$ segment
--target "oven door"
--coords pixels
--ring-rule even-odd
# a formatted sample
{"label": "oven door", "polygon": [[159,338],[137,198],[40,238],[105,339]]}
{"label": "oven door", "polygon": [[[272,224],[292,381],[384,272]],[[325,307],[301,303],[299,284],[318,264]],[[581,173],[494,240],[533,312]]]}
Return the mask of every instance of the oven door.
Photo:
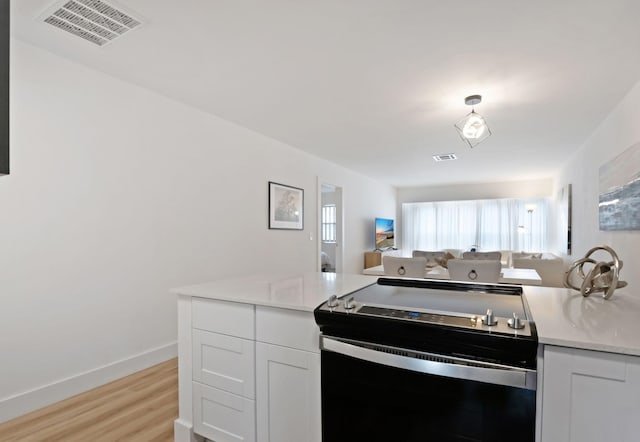
{"label": "oven door", "polygon": [[535,371],[446,357],[348,340],[321,336],[322,378],[322,432],[324,442],[379,441],[409,442],[418,441],[516,441],[526,442],[535,440]]}

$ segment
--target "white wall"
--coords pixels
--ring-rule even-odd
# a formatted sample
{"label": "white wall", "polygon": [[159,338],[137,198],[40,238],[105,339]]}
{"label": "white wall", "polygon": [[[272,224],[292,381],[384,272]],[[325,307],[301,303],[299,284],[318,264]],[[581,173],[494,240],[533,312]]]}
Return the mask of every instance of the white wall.
{"label": "white wall", "polygon": [[[117,374],[112,370],[73,384],[78,375],[150,352],[155,355],[142,364],[176,353],[176,301],[169,288],[223,277],[276,270],[311,271],[317,270],[317,175],[345,187],[345,272],[361,272],[363,265],[363,251],[370,249],[372,240],[363,231],[376,215],[395,210],[395,189],[261,135],[150,92],[80,66],[21,42],[12,42],[12,175],[0,179],[0,355],[0,421],[97,383]],[[268,180],[305,188],[304,231],[267,230]],[[119,364],[120,370],[130,371],[135,364]]]}
{"label": "white wall", "polygon": [[[582,257],[592,247],[604,244],[611,246],[625,263],[620,278],[630,283],[626,290],[637,290],[640,285],[640,275],[637,271],[640,266],[640,231],[599,231],[598,201],[599,189],[599,167],[606,163],[640,140],[640,81],[635,86],[600,125],[585,143],[565,165],[555,181],[556,194],[562,186],[571,183],[573,194],[572,229],[572,255],[564,258],[572,262]],[[600,254],[600,259],[607,258],[608,254]]]}
{"label": "white wall", "polygon": [[446,201],[486,199],[544,197],[550,196],[553,189],[553,180],[549,178],[538,180],[516,181],[485,183],[476,183],[436,186],[414,187],[399,188],[397,201],[400,213],[403,203],[416,202]]}

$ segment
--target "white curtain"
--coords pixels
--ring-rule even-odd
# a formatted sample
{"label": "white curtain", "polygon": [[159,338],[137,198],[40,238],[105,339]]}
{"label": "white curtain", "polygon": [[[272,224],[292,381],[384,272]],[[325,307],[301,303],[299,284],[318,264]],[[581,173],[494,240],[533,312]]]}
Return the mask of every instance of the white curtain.
{"label": "white curtain", "polygon": [[549,198],[535,198],[533,199],[503,199],[409,203],[402,204],[402,249],[407,253],[413,250],[469,249],[473,246],[479,250],[506,250],[540,252],[546,252],[552,240],[549,236],[552,229],[550,217],[551,204]]}

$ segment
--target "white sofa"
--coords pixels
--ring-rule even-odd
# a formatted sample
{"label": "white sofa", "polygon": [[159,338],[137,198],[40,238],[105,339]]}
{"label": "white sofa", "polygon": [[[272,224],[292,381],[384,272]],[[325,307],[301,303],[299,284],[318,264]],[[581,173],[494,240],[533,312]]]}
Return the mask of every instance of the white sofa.
{"label": "white sofa", "polygon": [[562,258],[550,253],[523,253],[512,252],[512,262],[514,268],[528,268],[536,270],[542,280],[542,286],[557,287],[564,287],[564,274],[566,266]]}
{"label": "white sofa", "polygon": [[442,249],[443,252],[452,254],[454,257],[455,258],[461,258],[463,253],[466,250],[462,249]]}

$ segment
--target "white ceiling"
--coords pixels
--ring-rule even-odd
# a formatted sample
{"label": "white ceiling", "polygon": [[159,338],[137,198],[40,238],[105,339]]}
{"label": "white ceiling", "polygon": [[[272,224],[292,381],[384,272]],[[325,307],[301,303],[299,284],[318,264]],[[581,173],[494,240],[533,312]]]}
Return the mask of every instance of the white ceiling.
{"label": "white ceiling", "polygon": [[[13,36],[83,64],[189,104],[290,145],[398,187],[407,186],[547,178],[577,149],[640,77],[640,0],[487,0],[483,1],[403,0],[105,0],[142,20],[144,25],[102,48],[41,22],[41,13],[60,1],[38,0],[13,0]],[[464,96],[481,93],[483,101],[475,110],[485,117],[494,135],[473,149],[468,148],[452,126],[471,110],[464,103]],[[454,152],[458,161],[434,163],[432,155]]]}

